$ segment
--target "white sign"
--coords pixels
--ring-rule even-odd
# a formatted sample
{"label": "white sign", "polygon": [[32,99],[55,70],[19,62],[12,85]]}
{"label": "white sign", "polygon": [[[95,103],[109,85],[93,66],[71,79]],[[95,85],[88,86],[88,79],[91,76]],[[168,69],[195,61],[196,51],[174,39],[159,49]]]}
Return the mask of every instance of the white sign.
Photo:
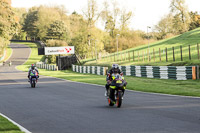
{"label": "white sign", "polygon": [[45,55],[49,55],[64,54],[74,54],[74,46],[67,46],[65,47],[45,47]]}

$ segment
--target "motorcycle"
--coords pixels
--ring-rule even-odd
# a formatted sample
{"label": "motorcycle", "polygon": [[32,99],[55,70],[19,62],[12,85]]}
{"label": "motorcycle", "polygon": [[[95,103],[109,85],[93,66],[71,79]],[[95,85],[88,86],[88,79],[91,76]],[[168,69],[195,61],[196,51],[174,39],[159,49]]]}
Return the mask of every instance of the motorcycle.
{"label": "motorcycle", "polygon": [[126,86],[127,83],[126,82],[122,74],[121,75],[119,74],[112,74],[112,79],[111,84],[109,88],[107,94],[108,92],[108,98],[107,96],[109,106],[114,106],[116,103],[116,105],[119,109],[121,106],[124,93]]}
{"label": "motorcycle", "polygon": [[29,80],[30,78],[30,83],[32,88],[35,88],[38,78],[38,74],[36,70],[32,70],[30,73],[30,77]]}

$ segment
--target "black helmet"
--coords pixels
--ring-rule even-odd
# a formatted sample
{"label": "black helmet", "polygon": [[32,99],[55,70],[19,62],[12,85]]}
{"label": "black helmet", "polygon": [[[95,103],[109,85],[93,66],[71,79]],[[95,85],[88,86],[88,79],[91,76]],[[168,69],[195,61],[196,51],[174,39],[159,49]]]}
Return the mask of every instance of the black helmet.
{"label": "black helmet", "polygon": [[112,67],[112,69],[114,73],[118,73],[119,72],[119,68],[118,64],[113,64]]}
{"label": "black helmet", "polygon": [[33,70],[35,69],[35,65],[33,63],[31,66],[32,71]]}

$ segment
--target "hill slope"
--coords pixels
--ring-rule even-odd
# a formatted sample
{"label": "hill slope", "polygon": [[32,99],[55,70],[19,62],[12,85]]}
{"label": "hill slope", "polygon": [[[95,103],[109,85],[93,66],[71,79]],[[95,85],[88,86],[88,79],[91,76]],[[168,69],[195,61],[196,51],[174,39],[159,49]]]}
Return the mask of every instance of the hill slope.
{"label": "hill slope", "polygon": [[[199,48],[197,44],[200,43],[200,28],[197,28],[197,29],[190,31],[174,37],[156,42],[149,44],[144,45],[134,48],[129,49],[122,51],[119,52],[117,57],[117,53],[113,53],[105,57],[102,57],[96,61],[95,59],[91,59],[83,60],[85,66],[86,65],[93,65],[110,66],[114,63],[117,63],[121,65],[160,65],[158,66],[165,65],[183,65],[200,64],[198,58],[198,50]],[[181,52],[182,54],[182,61],[181,58]],[[167,62],[166,59],[166,54],[167,56]],[[174,48],[174,53],[173,51]],[[190,53],[189,51],[190,48]]]}

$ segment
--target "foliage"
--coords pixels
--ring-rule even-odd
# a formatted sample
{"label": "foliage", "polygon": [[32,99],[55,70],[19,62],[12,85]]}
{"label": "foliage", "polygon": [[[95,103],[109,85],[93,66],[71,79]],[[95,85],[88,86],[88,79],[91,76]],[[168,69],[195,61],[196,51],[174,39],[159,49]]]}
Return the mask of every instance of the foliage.
{"label": "foliage", "polygon": [[66,27],[65,26],[64,22],[62,21],[57,20],[55,21],[51,24],[50,23],[50,27],[48,29],[47,33],[47,37],[50,39],[55,39],[64,40],[68,40],[67,37],[68,32]]}
{"label": "foliage", "polygon": [[12,39],[21,40],[25,40],[26,38],[26,34],[22,29],[22,25],[23,27],[24,20],[27,14],[26,9],[24,8],[13,8],[14,13],[15,11],[16,16],[18,19],[19,23],[17,27],[14,35],[13,35]]}
{"label": "foliage", "polygon": [[38,32],[36,28],[37,27],[36,23],[38,20],[38,15],[37,17],[38,9],[35,7],[31,7],[33,8],[30,8],[28,12],[24,21],[24,24],[22,29],[26,32],[29,37],[35,37],[37,36],[37,32]]}
{"label": "foliage", "polygon": [[200,15],[196,12],[190,12],[191,23],[190,24],[189,30],[192,30],[196,28],[200,27]]}
{"label": "foliage", "polygon": [[17,16],[15,14],[12,8],[11,9],[10,1],[6,0],[1,0],[0,3],[0,56],[3,55],[4,49],[9,43],[9,41],[16,32],[16,28],[17,29],[19,25],[19,21]]}
{"label": "foliage", "polygon": [[51,39],[53,40],[47,40],[46,45],[49,47],[55,47],[64,46],[68,46],[67,42],[62,40],[55,40]]}

